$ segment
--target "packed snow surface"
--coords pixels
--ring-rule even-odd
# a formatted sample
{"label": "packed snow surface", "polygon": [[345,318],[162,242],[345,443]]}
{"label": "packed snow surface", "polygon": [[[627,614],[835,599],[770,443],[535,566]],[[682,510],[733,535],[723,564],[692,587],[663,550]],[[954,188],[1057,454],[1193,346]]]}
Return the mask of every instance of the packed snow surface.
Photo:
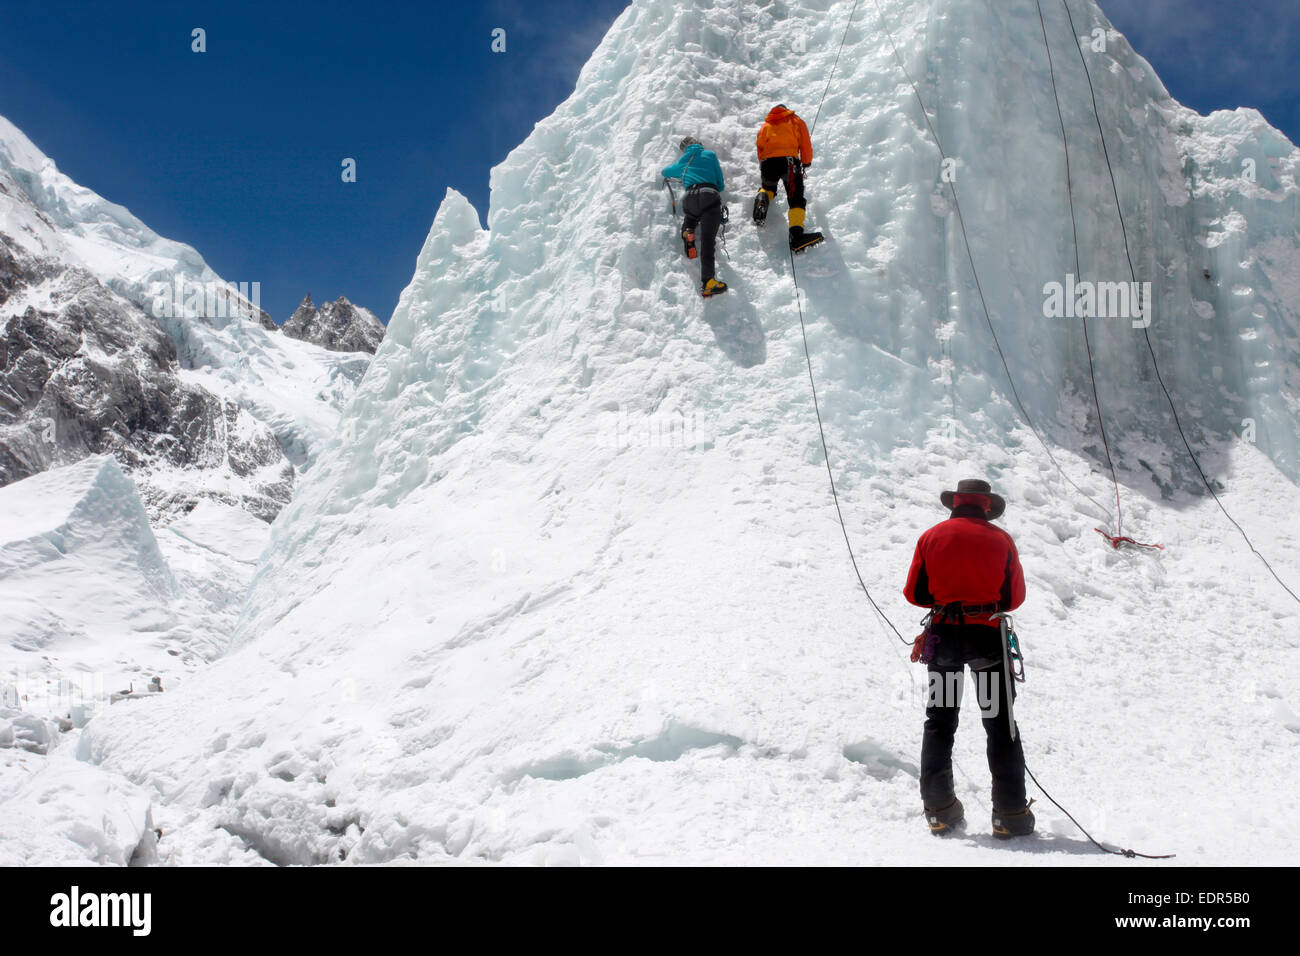
{"label": "packed snow surface", "polygon": [[[933,841],[921,821],[917,779],[924,681],[856,587],[827,486],[778,198],[763,231],[746,221],[756,174],[752,140],[767,109],[781,101],[812,120],[852,8],[850,0],[751,4],[639,0],[620,17],[581,74],[574,94],[493,172],[488,231],[462,196],[448,192],[376,357],[331,444],[274,525],[229,654],[156,699],[114,706],[85,729],[77,753],[152,795],[164,861],[374,862],[454,859],[538,863],[1108,863],[1044,800],[1036,839],[992,848],[982,732],[971,709],[957,740],[957,781],[975,836]],[[1116,528],[1079,321],[1044,317],[1044,286],[1076,273],[1062,147],[1037,11],[1029,0],[860,3],[815,130],[808,224],[829,240],[797,261],[803,314],[847,530],[873,595],[908,640],[920,615],[899,594],[916,536],[943,515],[937,495],[962,477],[987,476],[1011,503],[1002,523],[1019,543],[1030,596],[1017,618],[1029,675],[1016,709],[1032,770],[1098,838],[1194,864],[1295,863],[1300,845],[1300,617],[1202,488],[1167,410],[1141,331],[1125,317],[1090,322],[1100,401],[1119,472],[1126,531],[1167,551],[1110,550],[1092,528]],[[1090,0],[1069,0],[1078,34],[1103,30],[1105,50],[1086,50],[1140,281],[1153,283],[1151,339],[1185,428],[1221,499],[1286,581],[1300,581],[1293,499],[1297,469],[1297,150],[1249,109],[1201,117],[1179,106]],[[1127,282],[1124,247],[1083,70],[1062,5],[1044,8],[1069,137],[1083,278]],[[688,133],[719,153],[731,185],[725,297],[703,303],[656,174]],[[987,308],[1022,401],[1080,493],[1063,480],[1018,411],[982,311],[937,150],[890,44],[893,36],[950,158]]]}
{"label": "packed snow surface", "polygon": [[[0,737],[0,865],[152,862],[157,859],[150,815],[151,792],[76,755],[80,728],[112,708],[151,708],[196,669],[223,653],[257,560],[267,541],[268,525],[238,507],[204,500],[187,515],[155,530],[133,483],[111,456],[95,456],[0,488]],[[205,860],[229,859],[230,850],[207,850]],[[177,850],[167,846],[162,858],[174,861]],[[162,683],[162,693],[148,690],[155,677]],[[250,854],[236,845],[235,859]]]}
{"label": "packed snow surface", "polygon": [[26,709],[43,717],[74,717],[79,724],[107,701],[100,699],[120,690],[144,691],[153,677],[161,677],[166,688],[177,677],[222,654],[269,531],[265,523],[236,507],[207,501],[165,527],[153,528],[132,481],[110,456],[97,456],[30,477],[0,489],[0,632],[7,638],[0,648],[0,684],[10,705],[26,697]]}
{"label": "packed snow surface", "polygon": [[150,828],[150,794],[116,775],[109,774],[65,751],[51,757],[37,757],[17,751],[0,750],[0,866],[97,864],[123,866],[133,862],[154,862],[154,838]]}

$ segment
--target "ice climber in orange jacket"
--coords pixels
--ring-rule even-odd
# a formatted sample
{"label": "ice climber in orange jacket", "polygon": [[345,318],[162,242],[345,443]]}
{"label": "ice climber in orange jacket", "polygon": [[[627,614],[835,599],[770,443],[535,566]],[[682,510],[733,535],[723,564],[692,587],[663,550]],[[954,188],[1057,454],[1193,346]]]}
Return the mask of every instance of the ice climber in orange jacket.
{"label": "ice climber in orange jacket", "polygon": [[811,166],[813,151],[808,129],[801,118],[783,105],[777,105],[768,114],[756,142],[760,165],[761,187],[754,202],[753,219],[759,226],[765,223],[769,203],[775,198],[778,181],[784,183],[789,209],[789,241],[792,252],[800,252],[822,241],[823,235],[817,232],[804,232],[806,200],[804,190],[804,170]]}

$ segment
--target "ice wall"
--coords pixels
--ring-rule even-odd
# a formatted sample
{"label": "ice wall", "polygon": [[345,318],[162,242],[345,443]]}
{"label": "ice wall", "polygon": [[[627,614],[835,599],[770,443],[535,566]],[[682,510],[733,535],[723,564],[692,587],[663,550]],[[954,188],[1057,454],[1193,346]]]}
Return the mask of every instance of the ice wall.
{"label": "ice wall", "polygon": [[[914,759],[919,723],[900,644],[872,618],[851,577],[827,493],[778,202],[764,232],[746,222],[755,176],[752,139],[767,109],[781,101],[812,119],[853,3],[646,3],[624,12],[581,73],[575,93],[494,171],[487,231],[462,196],[448,193],[340,436],[277,522],[230,655],[155,711],[186,732],[163,740],[126,712],[90,729],[87,752],[280,862],[467,857],[545,862],[671,860],[967,860],[961,848],[918,847]],[[840,493],[867,578],[900,628],[920,616],[897,595],[917,533],[940,516],[936,492],[967,473],[985,473],[1007,494],[1031,589],[1024,625],[1039,636],[1040,688],[1023,703],[1038,753],[1055,755],[1121,834],[1152,819],[1207,861],[1283,853],[1263,827],[1241,840],[1167,814],[1171,788],[1209,820],[1246,800],[1286,813],[1286,786],[1262,795],[1249,783],[1277,770],[1278,757],[1232,733],[1242,709],[1272,721],[1263,701],[1295,694],[1294,670],[1237,660],[1249,700],[1186,694],[1248,619],[1288,662],[1295,619],[1212,508],[1206,509],[1155,386],[1141,333],[1124,320],[1097,320],[1093,354],[1131,520],[1176,547],[1155,558],[1108,551],[1092,531],[1099,515],[1062,482],[1011,404],[932,143],[882,27],[892,30],[957,170],[957,186],[990,314],[1024,401],[1069,474],[1095,498],[1107,500],[1079,325],[1043,318],[1043,285],[1075,270],[1059,131],[1034,3],[893,2],[861,4],[816,131],[809,219],[830,241],[798,261],[802,302]],[[1115,34],[1089,59],[1140,276],[1156,286],[1152,339],[1192,439],[1247,521],[1293,490],[1293,461],[1296,294],[1285,268],[1295,249],[1296,151],[1247,111],[1201,119],[1172,103],[1147,65]],[[1085,273],[1121,282],[1122,246],[1082,71],[1061,6],[1044,5],[1069,130]],[[704,303],[656,175],[688,132],[720,152],[733,219],[720,269],[733,291]],[[1232,766],[1226,777],[1178,756],[1156,777],[1141,769],[1151,752],[1183,754],[1189,725]],[[1291,576],[1296,533],[1264,518],[1250,528]],[[1278,157],[1251,187],[1238,182],[1240,156]],[[1107,26],[1094,4],[1073,0],[1078,31]],[[1229,436],[1249,411],[1262,424],[1257,448]],[[1142,754],[1113,746],[1143,726]]]}

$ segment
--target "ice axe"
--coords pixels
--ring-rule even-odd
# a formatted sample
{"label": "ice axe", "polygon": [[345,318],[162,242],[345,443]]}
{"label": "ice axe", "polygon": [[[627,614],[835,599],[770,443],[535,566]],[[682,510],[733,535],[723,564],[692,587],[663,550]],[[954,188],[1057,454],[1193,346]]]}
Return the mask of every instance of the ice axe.
{"label": "ice axe", "polygon": [[[1015,741],[1018,735],[1013,710],[1013,682],[1023,682],[1023,661],[1015,634],[1012,617],[1009,613],[999,612],[991,615],[999,621],[1007,708],[1011,740]],[[1019,661],[1021,666],[1018,674],[1012,671],[1012,661]]]}
{"label": "ice axe", "polygon": [[677,208],[675,192],[672,185],[672,181],[666,177],[663,180],[663,187],[666,187],[669,192],[674,218],[677,214]]}

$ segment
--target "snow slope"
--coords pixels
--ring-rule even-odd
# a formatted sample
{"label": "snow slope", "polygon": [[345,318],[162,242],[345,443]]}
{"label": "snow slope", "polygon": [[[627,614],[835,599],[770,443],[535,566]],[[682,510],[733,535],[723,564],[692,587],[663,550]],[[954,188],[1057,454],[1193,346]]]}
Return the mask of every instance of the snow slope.
{"label": "snow slope", "polygon": [[[97,456],[0,487],[0,764],[0,865],[154,862],[186,862],[182,848],[156,845],[150,813],[153,793],[79,756],[80,728],[111,709],[134,707],[145,715],[195,671],[224,651],[256,562],[268,539],[268,525],[239,507],[203,500],[187,515],[155,530],[133,483],[111,456]],[[208,862],[246,861],[250,855],[232,835],[208,833],[199,844]],[[162,679],[164,694],[145,692],[153,677]],[[114,693],[129,689],[140,696],[112,702]]]}
{"label": "snow slope", "polygon": [[21,705],[23,710],[39,718],[73,717],[78,725],[108,706],[108,695],[130,688],[143,692],[153,677],[162,677],[165,688],[225,650],[257,558],[268,540],[267,524],[235,506],[203,501],[188,515],[155,531],[133,483],[112,457],[97,456],[0,487],[0,635],[0,682],[7,706]]}
{"label": "snow slope", "polygon": [[126,865],[132,862],[152,862],[156,857],[150,819],[150,793],[77,758],[66,747],[54,757],[39,757],[0,749],[0,865],[11,867],[30,865]]}
{"label": "snow slope", "polygon": [[[217,827],[272,863],[468,859],[547,863],[1104,863],[1053,807],[1039,804],[1041,838],[991,852],[988,836],[941,843],[924,834],[916,782],[923,687],[905,651],[857,592],[827,488],[778,202],[765,232],[747,224],[754,132],[778,100],[812,118],[853,3],[806,0],[775,5],[639,0],[611,28],[567,101],[494,171],[487,231],[463,197],[449,191],[342,431],[275,524],[231,654],[144,709],[115,709],[86,728],[81,753],[151,791],[190,859],[201,858]],[[1063,481],[1019,416],[978,300],[935,148],[889,44],[893,34],[951,157],[982,288],[1021,398],[1071,478],[1101,504],[1109,500],[1079,323],[1043,317],[1043,285],[1075,271],[1060,136],[1034,3],[884,0],[860,6],[816,130],[809,222],[830,240],[798,261],[802,303],[841,501],[868,585],[907,639],[921,614],[898,594],[917,534],[943,516],[936,496],[960,477],[986,474],[1011,502],[1003,524],[1018,540],[1031,594],[1018,619],[1030,677],[1017,708],[1032,769],[1098,837],[1197,864],[1295,862],[1300,781],[1300,617],[1198,485],[1159,392],[1140,331],[1115,318],[1091,323],[1101,400],[1120,473],[1127,529],[1167,552],[1111,551],[1091,529],[1108,518]],[[1112,30],[1104,53],[1088,53],[1140,278],[1154,283],[1153,341],[1165,380],[1222,499],[1287,581],[1300,582],[1296,524],[1287,520],[1297,467],[1297,150],[1249,109],[1200,117],[1173,102],[1147,64]],[[1044,3],[1069,134],[1084,272],[1097,282],[1128,279],[1085,79],[1060,4]],[[656,175],[686,132],[720,152],[732,188],[727,297],[702,303]],[[959,792],[975,825],[989,812],[982,734],[970,713],[957,745]],[[1070,0],[1079,33],[1109,25],[1091,0]],[[1258,182],[1242,183],[1240,158],[1258,158]],[[1237,439],[1243,417],[1257,420],[1257,445]]]}

